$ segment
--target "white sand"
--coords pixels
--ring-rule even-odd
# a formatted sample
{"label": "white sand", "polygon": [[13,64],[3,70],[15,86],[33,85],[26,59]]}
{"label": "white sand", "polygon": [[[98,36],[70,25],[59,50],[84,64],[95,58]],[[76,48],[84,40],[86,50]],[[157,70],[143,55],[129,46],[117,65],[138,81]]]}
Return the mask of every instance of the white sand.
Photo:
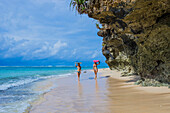
{"label": "white sand", "polygon": [[[120,77],[120,72],[115,71],[111,71],[108,69],[99,69],[100,75],[97,80],[93,80],[94,74],[92,71],[87,71],[87,73],[82,73],[80,82],[77,81],[77,76],[71,76],[67,78],[63,79],[57,79],[56,83],[58,87],[48,93],[45,94],[43,98],[38,102],[34,103],[31,109],[30,113],[56,113],[60,112],[64,113],[82,112],[109,113],[170,113],[170,89],[163,87],[159,88],[145,87],[144,88],[133,84],[133,77]],[[103,76],[112,76],[108,78]]]}
{"label": "white sand", "polygon": [[127,85],[122,87],[129,87],[133,86],[135,89],[144,91],[150,93],[158,93],[156,94],[163,93],[169,93],[170,95],[170,89],[167,87],[151,87],[153,86],[147,87],[143,87],[138,85],[134,85],[135,81],[139,79],[141,77],[136,76],[136,75],[124,77],[121,76],[121,72],[116,70],[111,70],[108,68],[104,69],[99,69],[99,70],[102,74],[100,75],[105,76],[109,76],[115,79],[124,80],[124,83],[122,83]]}

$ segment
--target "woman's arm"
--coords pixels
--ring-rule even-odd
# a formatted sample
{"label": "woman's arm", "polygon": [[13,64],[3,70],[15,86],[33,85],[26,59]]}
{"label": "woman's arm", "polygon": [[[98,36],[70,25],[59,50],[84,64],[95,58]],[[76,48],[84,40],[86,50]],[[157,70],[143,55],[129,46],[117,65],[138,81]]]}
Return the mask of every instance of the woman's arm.
{"label": "woman's arm", "polygon": [[93,65],[93,71],[94,69],[94,63]]}

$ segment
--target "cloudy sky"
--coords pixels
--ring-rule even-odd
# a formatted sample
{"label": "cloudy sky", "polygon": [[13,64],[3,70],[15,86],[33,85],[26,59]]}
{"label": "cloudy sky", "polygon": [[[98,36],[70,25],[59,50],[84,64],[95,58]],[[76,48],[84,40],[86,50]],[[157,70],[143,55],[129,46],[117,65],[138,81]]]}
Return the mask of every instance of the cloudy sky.
{"label": "cloudy sky", "polygon": [[79,61],[84,62],[85,65],[90,64],[93,59],[97,59],[101,60],[103,66],[104,64],[105,59],[101,52],[102,46],[102,38],[97,36],[97,29],[95,26],[96,21],[87,17],[87,15],[80,15],[74,10],[70,9],[69,4],[71,0],[0,0],[0,46],[0,66],[21,66],[25,65],[30,66],[35,66],[58,65],[72,65],[74,61]]}

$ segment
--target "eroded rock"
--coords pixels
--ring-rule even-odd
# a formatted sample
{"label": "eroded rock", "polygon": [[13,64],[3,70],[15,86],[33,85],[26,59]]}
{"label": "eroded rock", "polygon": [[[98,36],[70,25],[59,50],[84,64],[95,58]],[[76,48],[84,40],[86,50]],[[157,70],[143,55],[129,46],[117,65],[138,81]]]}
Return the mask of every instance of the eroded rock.
{"label": "eroded rock", "polygon": [[131,68],[131,70],[140,75],[143,80],[148,79],[152,79],[156,80],[160,82],[169,83],[170,85],[170,1],[168,0],[109,0],[88,0],[87,10],[84,13],[88,14],[88,16],[97,20],[101,23],[102,27],[98,33],[99,36],[103,37],[103,46],[102,50],[103,54],[106,58],[106,62],[111,69],[125,70]]}

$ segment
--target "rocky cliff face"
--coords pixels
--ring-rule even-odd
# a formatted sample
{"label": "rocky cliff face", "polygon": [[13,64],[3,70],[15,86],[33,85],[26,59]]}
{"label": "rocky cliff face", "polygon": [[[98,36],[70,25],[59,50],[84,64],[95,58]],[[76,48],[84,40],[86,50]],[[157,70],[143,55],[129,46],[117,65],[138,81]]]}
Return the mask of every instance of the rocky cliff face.
{"label": "rocky cliff face", "polygon": [[141,76],[142,80],[149,79],[153,79],[159,81],[159,82],[170,83],[170,0],[89,0],[85,1],[84,9],[78,11],[82,13],[88,14],[88,16],[95,19],[99,21],[103,28],[98,27],[100,31],[97,34],[103,38],[103,55],[107,58],[106,62],[111,69],[115,68],[119,70],[125,69],[130,72],[134,72]]}

